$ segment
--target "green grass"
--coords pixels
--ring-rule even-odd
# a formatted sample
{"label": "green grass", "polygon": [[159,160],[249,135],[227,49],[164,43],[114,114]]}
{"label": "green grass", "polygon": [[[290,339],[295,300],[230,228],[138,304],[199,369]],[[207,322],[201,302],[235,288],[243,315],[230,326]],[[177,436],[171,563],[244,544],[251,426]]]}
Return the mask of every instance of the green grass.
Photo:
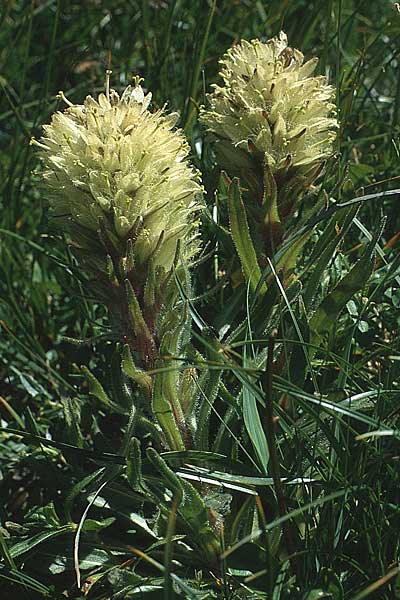
{"label": "green grass", "polygon": [[[398,188],[400,157],[399,15],[391,1],[322,0],[318,1],[196,0],[33,2],[6,1],[0,12],[0,186],[1,190],[0,257],[0,557],[0,587],[5,598],[124,598],[313,599],[400,598],[399,354],[399,193],[380,194]],[[192,359],[182,363],[182,369],[196,366],[205,427],[200,444],[204,453],[181,456],[164,453],[163,475],[158,475],[150,454],[143,452],[151,433],[135,425],[143,446],[125,453],[132,424],[127,413],[136,391],[120,386],[119,354],[112,342],[105,311],[86,295],[82,274],[61,236],[49,232],[37,158],[29,140],[61,105],[56,95],[61,89],[73,103],[102,91],[107,67],[112,66],[112,86],[120,91],[138,73],[153,93],[154,105],[181,112],[180,124],[192,144],[194,163],[202,171],[208,209],[202,225],[206,258],[196,269],[190,306],[194,322]],[[238,265],[227,229],[227,191],[197,120],[198,108],[218,74],[218,59],[228,47],[242,38],[268,38],[284,29],[292,46],[321,57],[318,69],[336,85],[340,124],[336,158],[325,172],[322,198],[330,207],[363,196],[358,214],[322,211],[296,269],[302,287],[293,284],[285,293],[276,282],[261,303],[243,285],[233,286]],[[171,502],[162,499],[167,486],[176,493],[194,472],[219,484],[206,486],[207,503],[225,516],[225,553],[218,565],[206,566]],[[313,337],[304,309],[314,308],[361,259],[363,267],[349,278],[352,298],[335,312],[331,303],[315,316],[329,340]],[[282,362],[272,379],[274,414],[269,413],[267,381],[262,380],[270,334],[274,328]],[[120,414],[90,391],[80,366],[88,366],[120,409]],[[80,524],[79,562],[84,591],[77,590],[74,545]],[[284,482],[285,515],[279,509],[278,476]],[[311,213],[316,198],[310,198],[294,226]],[[217,205],[219,226],[209,216]],[[294,553],[288,557],[287,535]],[[228,273],[221,283],[218,270]]]}

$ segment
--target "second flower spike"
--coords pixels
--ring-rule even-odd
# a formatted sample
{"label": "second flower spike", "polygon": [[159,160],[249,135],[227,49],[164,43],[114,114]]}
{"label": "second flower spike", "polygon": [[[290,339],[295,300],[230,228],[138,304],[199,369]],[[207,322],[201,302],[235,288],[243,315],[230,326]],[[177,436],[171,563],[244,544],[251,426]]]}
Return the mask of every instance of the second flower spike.
{"label": "second flower spike", "polygon": [[[282,194],[294,178],[302,178],[303,188],[309,186],[318,174],[322,163],[332,154],[337,125],[333,100],[334,88],[328,85],[324,76],[312,76],[318,61],[315,57],[304,63],[304,56],[299,50],[288,47],[286,34],[282,32],[278,36],[264,43],[257,39],[250,42],[244,41],[228,50],[220,62],[223,85],[214,85],[214,92],[208,95],[208,107],[202,109],[201,120],[217,142],[215,147],[218,161],[229,174],[239,175],[243,183],[259,196],[258,201],[265,193],[265,187],[271,196],[274,185],[267,181],[273,176],[276,183],[280,212],[288,213],[293,206],[287,206]],[[269,171],[266,178],[264,170]]]}

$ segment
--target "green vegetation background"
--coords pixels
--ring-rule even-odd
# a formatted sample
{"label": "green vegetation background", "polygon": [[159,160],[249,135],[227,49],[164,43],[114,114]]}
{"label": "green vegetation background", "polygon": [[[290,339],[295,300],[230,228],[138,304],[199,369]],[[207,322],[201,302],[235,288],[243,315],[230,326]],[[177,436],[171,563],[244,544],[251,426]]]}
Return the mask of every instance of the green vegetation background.
{"label": "green vegetation background", "polygon": [[[76,445],[86,447],[86,434],[96,429],[97,449],[112,452],[119,443],[124,420],[118,415],[100,411],[87,399],[82,377],[75,365],[89,365],[107,386],[112,355],[100,307],[93,306],[83,292],[79,274],[61,238],[48,233],[44,199],[39,192],[36,155],[29,143],[60,103],[56,94],[62,89],[73,103],[103,90],[105,69],[112,65],[112,87],[122,90],[136,73],[144,77],[144,86],[153,92],[154,103],[181,112],[181,122],[192,144],[194,159],[203,172],[211,208],[215,181],[208,152],[201,159],[194,148],[203,135],[197,124],[197,109],[210,85],[217,80],[218,59],[228,47],[242,38],[268,38],[285,29],[291,46],[301,49],[306,56],[320,55],[319,70],[336,86],[341,126],[337,149],[340,157],[328,181],[327,193],[342,201],[364,194],[375,194],[363,207],[340,252],[329,266],[326,286],[331,285],[361,253],[369,236],[376,232],[382,214],[388,217],[380,244],[382,251],[368,287],[348,304],[338,324],[331,356],[314,361],[322,391],[340,400],[350,393],[376,392],[372,400],[356,407],[395,432],[365,443],[354,440],[356,431],[341,420],[322,424],[316,411],[307,434],[312,447],[322,426],[330,429],[338,443],[326,447],[326,459],[331,470],[330,492],[357,485],[357,490],[309,518],[319,519],[318,534],[305,548],[309,568],[304,594],[331,585],[330,596],[300,596],[306,598],[400,598],[398,575],[391,571],[398,563],[400,494],[398,412],[399,345],[397,332],[400,323],[398,281],[400,215],[397,195],[375,197],[378,192],[395,188],[400,164],[400,86],[399,67],[400,11],[388,0],[285,0],[179,0],[107,1],[4,0],[0,9],[0,332],[0,455],[1,583],[5,598],[57,597],[66,588],[70,597],[78,597],[71,567],[66,578],[61,569],[48,570],[58,551],[50,549],[38,562],[27,547],[11,556],[8,548],[18,539],[27,540],[31,525],[38,536],[53,522],[59,527],[58,515],[49,508],[39,511],[34,507],[59,506],[74,484],[94,469],[83,469],[75,455],[37,441],[34,436],[70,443],[74,424],[65,423],[65,402],[77,400],[87,405],[80,432],[75,432]],[[208,322],[225,310],[223,293],[198,306]],[[194,284],[198,295],[211,287],[210,265],[200,268]],[[292,456],[301,455],[301,442],[295,435],[287,441]],[[336,574],[327,584],[318,579],[323,566]],[[97,338],[94,344],[70,344],[62,336],[79,339]],[[103,550],[90,554],[93,567],[102,566]],[[111,592],[99,590],[88,597],[109,598]],[[6,428],[25,432],[25,438],[8,434]],[[83,502],[74,507],[76,520],[85,506]],[[66,541],[63,554],[72,553],[71,541]],[[302,463],[299,457],[295,474],[301,476]],[[221,589],[219,598],[236,597]],[[206,223],[204,233],[212,239],[212,232]],[[33,558],[24,568],[25,555]],[[388,583],[380,579],[390,572]]]}

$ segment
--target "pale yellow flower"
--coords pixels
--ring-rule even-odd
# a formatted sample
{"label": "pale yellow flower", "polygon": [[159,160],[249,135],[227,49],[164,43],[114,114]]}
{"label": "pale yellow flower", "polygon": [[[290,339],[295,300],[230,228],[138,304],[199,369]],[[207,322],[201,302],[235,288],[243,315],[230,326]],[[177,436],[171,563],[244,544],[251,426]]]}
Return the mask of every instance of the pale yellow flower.
{"label": "pale yellow flower", "polygon": [[279,36],[264,43],[259,40],[244,41],[228,50],[220,62],[223,85],[214,85],[214,92],[208,95],[209,107],[201,110],[201,120],[219,141],[219,151],[225,168],[229,169],[229,165],[239,167],[247,167],[249,159],[265,163],[275,176],[290,170],[298,174],[306,173],[331,155],[337,124],[333,100],[334,88],[327,84],[325,76],[312,76],[318,61],[315,57],[304,63],[304,56],[299,50],[288,48],[286,36],[282,31]]}
{"label": "pale yellow flower", "polygon": [[138,83],[125,89],[121,97],[114,91],[99,95],[97,101],[89,95],[82,105],[69,105],[64,112],[55,112],[49,125],[44,125],[44,134],[39,143],[42,162],[45,166],[44,177],[52,217],[58,226],[66,230],[71,243],[90,253],[90,239],[97,239],[100,220],[123,254],[126,240],[132,237],[134,241],[134,260],[141,265],[155,252],[154,261],[167,270],[171,269],[179,239],[183,255],[189,259],[197,249],[197,213],[201,205],[199,198],[202,190],[199,175],[189,164],[187,158],[189,147],[180,131],[175,129],[177,114],[166,114],[162,108],[152,113],[148,109],[152,94],[145,94]]}

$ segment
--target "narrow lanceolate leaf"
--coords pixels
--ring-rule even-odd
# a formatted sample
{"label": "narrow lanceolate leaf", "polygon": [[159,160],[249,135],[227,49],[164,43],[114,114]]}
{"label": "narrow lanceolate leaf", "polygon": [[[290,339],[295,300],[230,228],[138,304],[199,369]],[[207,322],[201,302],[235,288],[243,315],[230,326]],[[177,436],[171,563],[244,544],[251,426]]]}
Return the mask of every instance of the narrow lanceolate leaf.
{"label": "narrow lanceolate leaf", "polygon": [[147,457],[161,476],[167,485],[173,492],[178,505],[178,513],[183,518],[194,534],[196,544],[201,550],[207,560],[214,562],[220,551],[220,544],[216,532],[211,525],[209,519],[209,512],[203,498],[193,485],[176,475],[154,448],[148,448],[147,453]]}
{"label": "narrow lanceolate leaf", "polygon": [[[170,450],[185,450],[185,445],[180,431],[177,424],[173,408],[177,409],[178,400],[176,389],[174,386],[175,380],[174,375],[174,371],[158,371],[154,376],[154,382],[152,400],[152,410],[162,429],[166,437]],[[165,367],[165,362],[160,360],[155,368],[160,368]]]}
{"label": "narrow lanceolate leaf", "polygon": [[143,491],[145,486],[142,477],[142,467],[140,441],[136,438],[132,438],[128,456],[127,459],[127,470],[126,472],[128,481],[132,488],[136,491]]}
{"label": "narrow lanceolate leaf", "polygon": [[323,301],[311,319],[310,323],[310,327],[312,335],[312,342],[317,345],[321,339],[326,339],[333,330],[339,315],[342,310],[355,293],[361,290],[368,280],[373,270],[375,255],[375,246],[382,232],[384,220],[380,227],[367,247],[363,255],[360,259],[349,272]]}
{"label": "narrow lanceolate leaf", "polygon": [[[268,475],[269,450],[267,441],[260,417],[258,404],[255,396],[250,387],[244,383],[242,395],[243,405],[243,415],[245,426],[252,444],[256,453],[264,474]],[[248,368],[249,364],[247,356],[246,348],[244,349],[243,366]]]}
{"label": "narrow lanceolate leaf", "polygon": [[264,185],[263,204],[265,211],[265,223],[272,225],[280,223],[280,219],[278,210],[277,197],[277,186],[276,181],[268,164],[265,164],[264,169],[264,180],[263,178]]}
{"label": "narrow lanceolate leaf", "polygon": [[136,296],[132,286],[128,278],[125,282],[126,297],[134,331],[136,335],[145,338],[146,340],[151,341],[151,334],[146,323],[144,319],[143,314]]}
{"label": "narrow lanceolate leaf", "polygon": [[110,399],[106,393],[102,385],[86,366],[82,366],[81,370],[85,376],[89,386],[89,393],[93,396],[102,404],[109,409],[116,412],[121,414],[125,414],[125,411],[117,404]]}
{"label": "narrow lanceolate leaf", "polygon": [[69,493],[68,493],[64,503],[64,511],[69,521],[71,521],[71,514],[74,501],[77,496],[94,481],[99,478],[104,474],[105,468],[101,466],[101,468],[90,474],[75,484]]}
{"label": "narrow lanceolate leaf", "polygon": [[[200,404],[197,419],[196,444],[196,449],[206,451],[209,447],[209,440],[210,418],[213,406],[217,396],[221,378],[223,364],[221,364],[221,370],[215,369],[208,372],[203,386],[201,391],[202,395],[202,400]],[[220,352],[219,354],[220,345],[213,335],[209,338],[208,359],[216,363],[220,362]]]}
{"label": "narrow lanceolate leaf", "polygon": [[265,474],[268,474],[268,465],[269,455],[268,446],[258,410],[256,398],[248,388],[244,385],[243,392],[243,415],[245,426],[257,455],[259,461]]}
{"label": "narrow lanceolate leaf", "polygon": [[[228,191],[229,213],[231,235],[238,253],[242,267],[246,280],[250,282],[250,287],[253,292],[256,290],[261,277],[261,271],[258,263],[256,253],[250,235],[245,208],[242,199],[239,186],[239,180],[236,178],[230,183]],[[265,283],[260,286],[260,293],[264,294],[267,290]]]}
{"label": "narrow lanceolate leaf", "polygon": [[16,544],[10,548],[10,557],[15,558],[29,551],[34,547],[49,540],[54,538],[65,534],[74,530],[76,526],[71,524],[67,524],[69,525],[64,525],[56,529],[46,530]]}
{"label": "narrow lanceolate leaf", "polygon": [[16,566],[11,555],[2,529],[0,529],[0,553],[5,561],[9,569],[16,569]]}
{"label": "narrow lanceolate leaf", "polygon": [[179,507],[183,499],[184,494],[182,484],[180,478],[177,476],[156,451],[156,450],[152,448],[148,448],[146,452],[147,457],[152,464],[161,476],[165,483],[172,491],[176,502]]}
{"label": "narrow lanceolate leaf", "polygon": [[352,223],[355,216],[359,209],[356,205],[340,210],[334,215],[315,246],[313,253],[310,259],[310,264],[315,266],[304,290],[303,297],[304,302],[307,309],[311,308],[319,288],[319,284],[324,271],[331,260],[338,245],[346,234]]}
{"label": "narrow lanceolate leaf", "polygon": [[278,261],[275,268],[277,272],[283,271],[284,275],[284,279],[292,270],[296,265],[296,261],[304,246],[308,240],[312,233],[312,229],[301,236],[296,240],[292,244]]}
{"label": "narrow lanceolate leaf", "polygon": [[152,388],[152,380],[150,376],[144,371],[140,369],[135,365],[129,345],[125,344],[123,348],[122,361],[122,369],[125,374],[130,378],[142,389],[145,394],[147,398],[151,398]]}
{"label": "narrow lanceolate leaf", "polygon": [[150,260],[149,262],[149,266],[147,279],[144,290],[144,306],[148,308],[154,307],[156,300],[156,294],[157,284],[156,271],[154,261]]}

